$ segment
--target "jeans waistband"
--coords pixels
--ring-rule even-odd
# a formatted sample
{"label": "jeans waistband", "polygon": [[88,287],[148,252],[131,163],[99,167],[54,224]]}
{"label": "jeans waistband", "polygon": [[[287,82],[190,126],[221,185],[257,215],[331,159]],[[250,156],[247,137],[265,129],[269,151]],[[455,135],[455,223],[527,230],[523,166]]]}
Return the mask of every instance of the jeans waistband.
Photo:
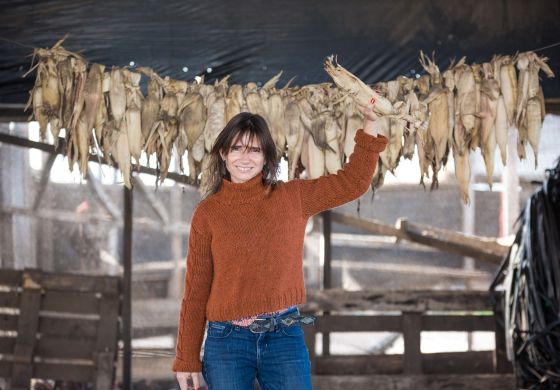
{"label": "jeans waistband", "polygon": [[284,310],[279,313],[273,314],[266,314],[258,315],[257,318],[271,318],[273,317],[278,318],[286,316],[292,314],[296,313],[299,314],[299,308],[296,306],[292,306]]}
{"label": "jeans waistband", "polygon": [[[280,318],[293,314],[299,314],[299,309],[296,305],[289,307],[279,313],[273,314],[262,314],[257,316],[257,318]],[[232,324],[232,321],[219,321],[222,323]]]}

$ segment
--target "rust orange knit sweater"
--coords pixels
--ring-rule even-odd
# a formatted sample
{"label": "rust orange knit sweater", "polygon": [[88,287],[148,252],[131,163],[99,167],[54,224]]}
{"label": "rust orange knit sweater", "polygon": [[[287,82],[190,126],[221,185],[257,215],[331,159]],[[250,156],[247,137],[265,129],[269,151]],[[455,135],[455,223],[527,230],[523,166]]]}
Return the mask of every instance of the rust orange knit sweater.
{"label": "rust orange knit sweater", "polygon": [[387,139],[382,136],[373,137],[360,130],[356,134],[354,151],[345,167],[336,173],[311,180],[294,180],[287,182],[278,182],[273,189],[263,186],[262,174],[244,183],[236,184],[224,179],[220,191],[204,200],[197,206],[192,219],[188,248],[186,282],[180,313],[177,342],[173,370],[181,372],[201,372],[200,352],[206,321],[229,321],[238,318],[277,310],[292,305],[304,303],[306,298],[302,262],[305,226],[309,217],[322,211],[342,205],[359,197],[369,188],[379,154],[386,147]]}

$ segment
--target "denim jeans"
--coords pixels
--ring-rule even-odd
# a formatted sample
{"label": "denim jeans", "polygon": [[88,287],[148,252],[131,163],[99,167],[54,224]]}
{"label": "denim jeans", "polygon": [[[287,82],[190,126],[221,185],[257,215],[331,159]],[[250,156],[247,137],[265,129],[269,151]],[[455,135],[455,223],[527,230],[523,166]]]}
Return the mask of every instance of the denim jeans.
{"label": "denim jeans", "polygon": [[[208,385],[210,390],[253,390],[256,377],[262,390],[284,390],[288,389],[307,390],[312,388],[311,383],[310,364],[308,351],[304,341],[303,330],[299,323],[288,327],[282,326],[276,330],[263,333],[252,333],[249,329],[235,325],[230,322],[215,322],[211,321],[208,325],[207,335],[204,346],[203,367],[203,376]],[[281,318],[289,314],[298,313],[297,306],[275,315],[276,318]]]}

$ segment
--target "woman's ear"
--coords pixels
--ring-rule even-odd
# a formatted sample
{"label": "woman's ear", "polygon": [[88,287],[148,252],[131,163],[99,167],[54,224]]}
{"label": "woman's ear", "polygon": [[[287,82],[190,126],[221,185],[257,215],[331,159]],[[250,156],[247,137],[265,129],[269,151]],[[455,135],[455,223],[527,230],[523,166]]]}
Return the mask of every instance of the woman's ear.
{"label": "woman's ear", "polygon": [[223,161],[225,160],[225,154],[220,150],[219,152],[220,156]]}

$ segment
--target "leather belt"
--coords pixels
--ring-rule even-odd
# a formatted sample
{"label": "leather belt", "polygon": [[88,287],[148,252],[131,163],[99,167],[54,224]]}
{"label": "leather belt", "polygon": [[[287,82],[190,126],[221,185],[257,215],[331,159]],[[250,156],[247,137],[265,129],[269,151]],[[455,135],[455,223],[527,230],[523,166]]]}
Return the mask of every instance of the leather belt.
{"label": "leather belt", "polygon": [[309,325],[314,323],[315,319],[315,316],[309,315],[292,314],[287,316],[279,318],[272,317],[268,318],[256,318],[248,327],[249,330],[254,333],[264,333],[270,331],[275,331],[279,327],[284,326],[288,327],[298,323],[301,323]]}

